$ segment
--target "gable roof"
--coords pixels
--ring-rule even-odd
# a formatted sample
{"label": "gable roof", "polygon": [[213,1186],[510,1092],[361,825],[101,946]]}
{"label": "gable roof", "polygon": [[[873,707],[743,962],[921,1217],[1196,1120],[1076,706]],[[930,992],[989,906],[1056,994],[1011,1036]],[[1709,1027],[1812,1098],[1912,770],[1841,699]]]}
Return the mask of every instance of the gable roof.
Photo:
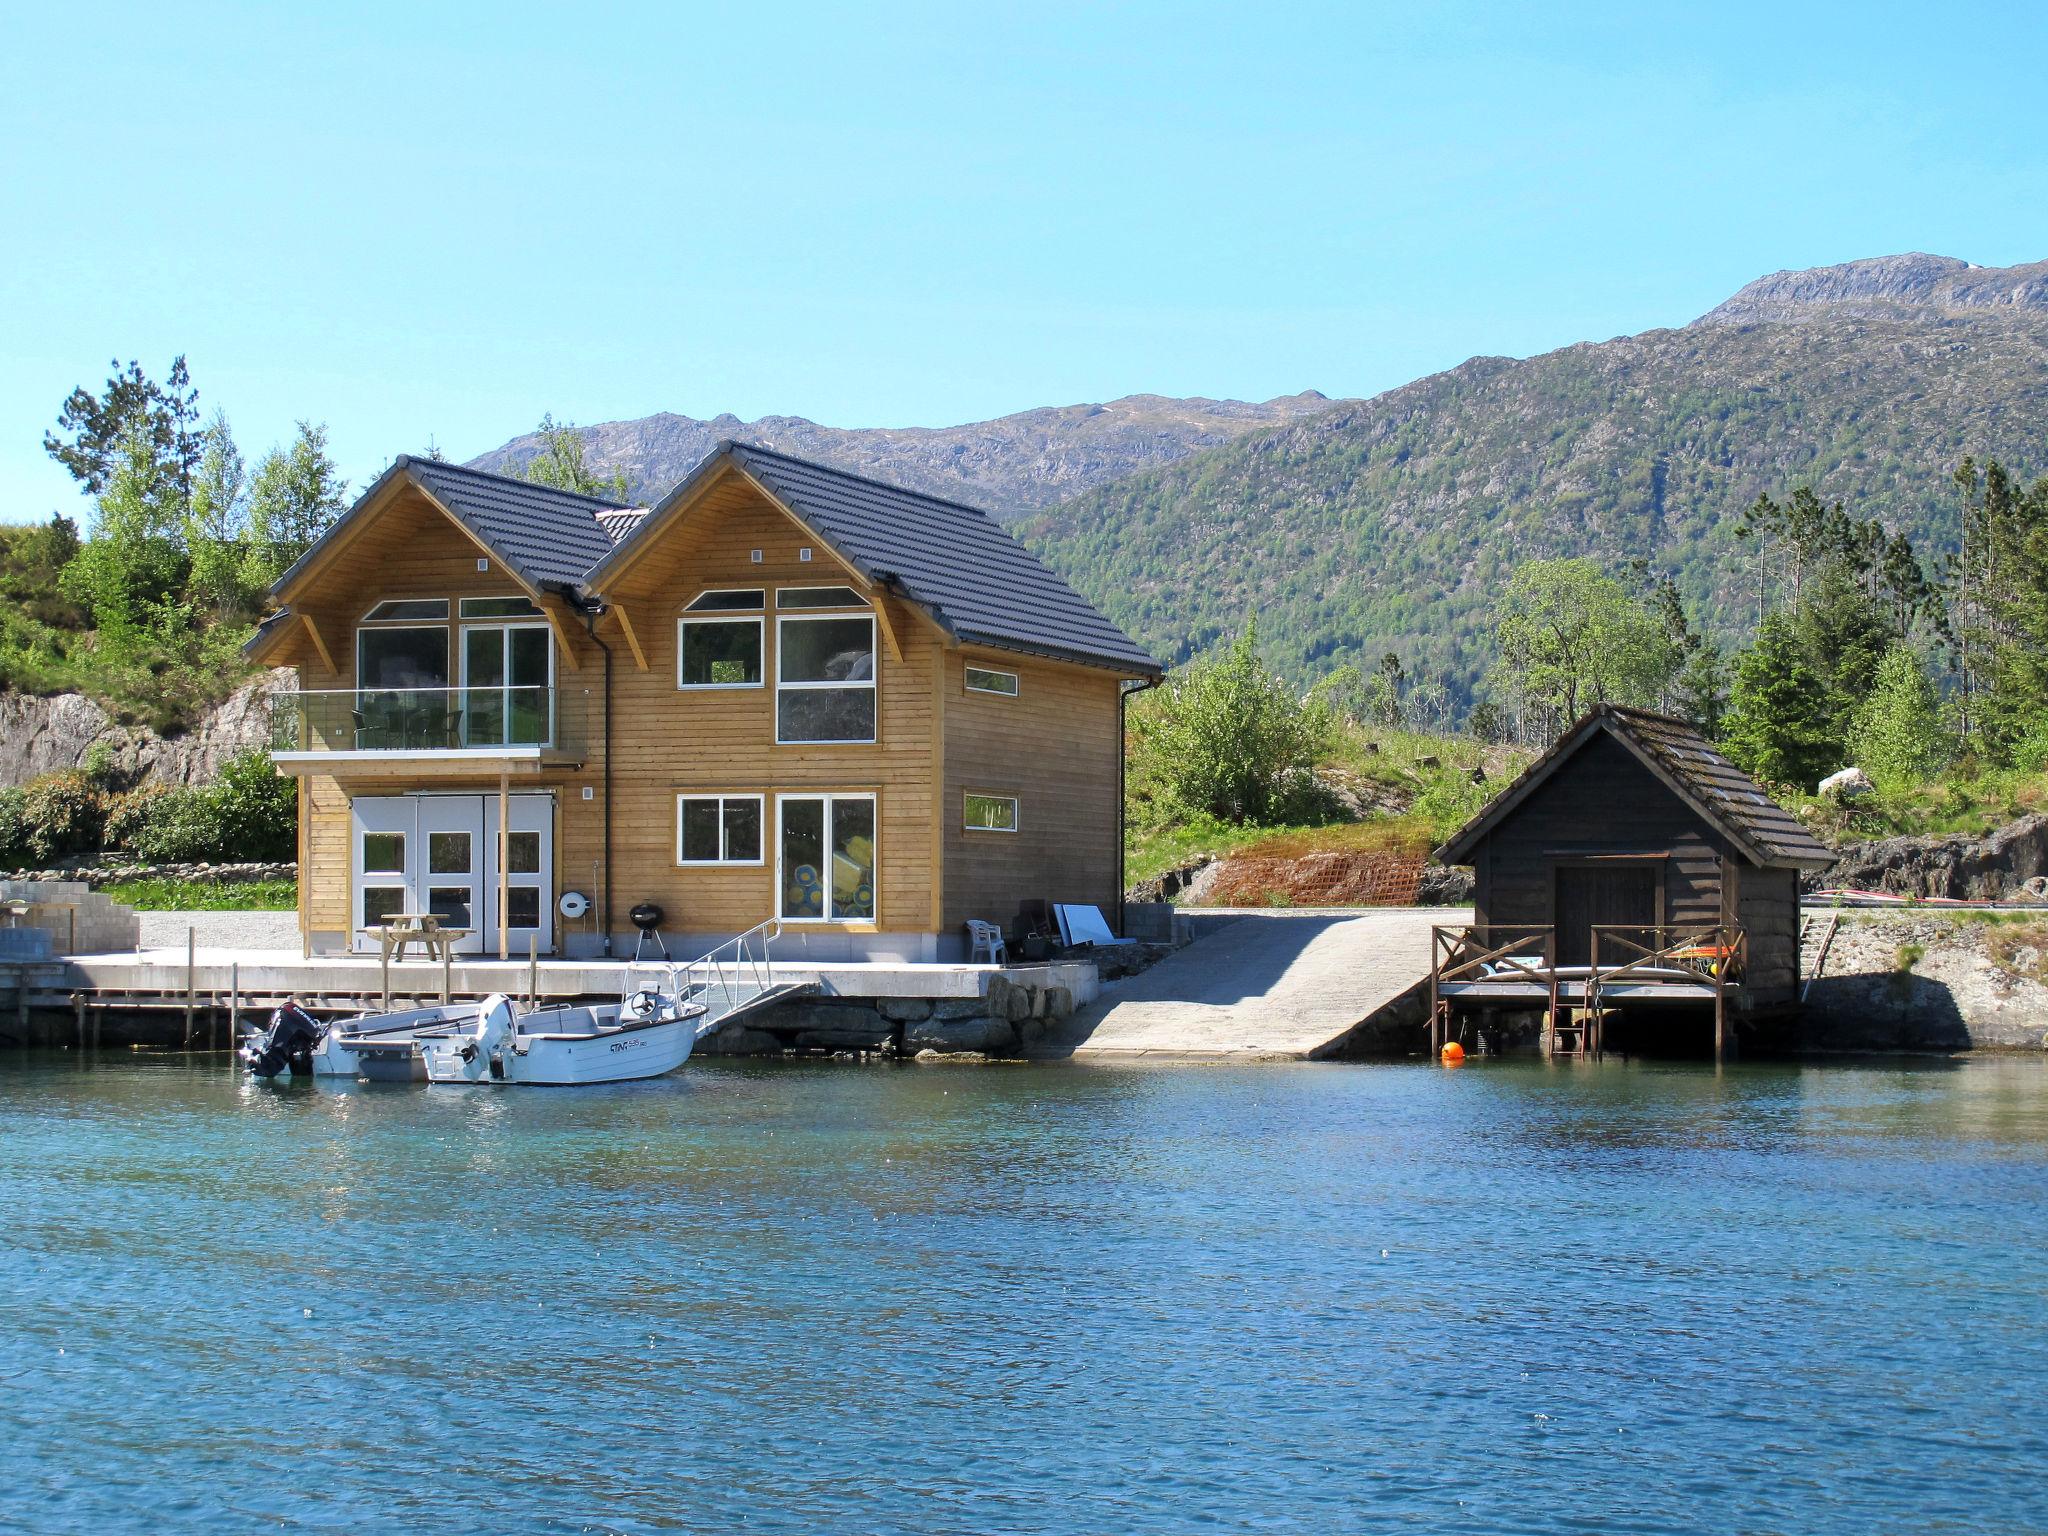
{"label": "gable roof", "polygon": [[1819,868],[1832,863],[1835,856],[1691,725],[1665,715],[1604,703],[1592,710],[1435,852],[1438,859],[1447,864],[1468,862],[1480,842],[1589,742],[1601,733],[1616,739],[1697,814],[1759,867]]}
{"label": "gable roof", "polygon": [[279,594],[396,478],[410,481],[457,520],[498,559],[534,588],[572,586],[613,548],[614,538],[605,521],[636,510],[622,504],[440,461],[401,455],[271,588]]}
{"label": "gable roof", "polygon": [[754,479],[864,578],[900,592],[961,641],[1151,675],[1164,669],[1149,655],[985,513],[975,508],[748,444],[725,441],[708,456],[584,576],[594,590],[632,559],[711,477],[730,464]]}

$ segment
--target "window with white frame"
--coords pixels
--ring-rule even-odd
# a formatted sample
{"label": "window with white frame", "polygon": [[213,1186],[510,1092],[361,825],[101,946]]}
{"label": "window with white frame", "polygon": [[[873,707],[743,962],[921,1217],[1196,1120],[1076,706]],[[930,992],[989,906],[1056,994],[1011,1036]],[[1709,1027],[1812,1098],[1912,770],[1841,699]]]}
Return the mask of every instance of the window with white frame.
{"label": "window with white frame", "polygon": [[872,794],[835,794],[827,795],[786,795],[778,798],[778,914],[788,922],[872,922],[876,914],[876,800]]}
{"label": "window with white frame", "polygon": [[763,796],[757,795],[686,795],[678,795],[678,831],[677,862],[681,865],[759,865],[763,862],[762,845]]}
{"label": "window with white frame", "polygon": [[765,620],[761,617],[718,616],[712,617],[685,616],[678,621],[678,688],[687,689],[754,688],[763,686],[762,646]]}
{"label": "window with white frame", "polygon": [[1019,676],[1012,672],[969,665],[965,670],[965,686],[968,691],[1014,697],[1020,693]]}
{"label": "window with white frame", "polygon": [[784,744],[809,743],[873,742],[876,738],[876,624],[872,613],[810,617],[779,617],[777,641],[777,741]]}
{"label": "window with white frame", "polygon": [[963,826],[966,831],[1016,833],[1019,829],[1019,802],[1017,797],[968,792],[963,797]]}

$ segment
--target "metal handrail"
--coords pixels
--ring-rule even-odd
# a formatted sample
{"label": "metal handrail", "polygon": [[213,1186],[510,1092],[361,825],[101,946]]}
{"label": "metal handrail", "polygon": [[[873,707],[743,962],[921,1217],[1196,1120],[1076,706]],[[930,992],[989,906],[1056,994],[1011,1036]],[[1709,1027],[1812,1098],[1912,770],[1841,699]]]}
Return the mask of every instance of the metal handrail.
{"label": "metal handrail", "polygon": [[[711,1012],[710,999],[715,996],[726,1005],[713,1016],[719,1016],[769,990],[774,984],[771,945],[782,934],[783,924],[781,918],[769,918],[679,968],[677,1000],[700,995],[706,998],[707,1012]],[[753,989],[742,996],[742,987],[750,983]]]}

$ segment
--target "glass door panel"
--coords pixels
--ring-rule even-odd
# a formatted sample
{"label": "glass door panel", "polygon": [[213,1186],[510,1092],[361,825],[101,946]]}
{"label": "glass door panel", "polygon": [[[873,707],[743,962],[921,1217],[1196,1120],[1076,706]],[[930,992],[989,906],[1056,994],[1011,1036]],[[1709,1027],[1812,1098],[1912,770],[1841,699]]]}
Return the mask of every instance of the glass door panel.
{"label": "glass door panel", "polygon": [[472,626],[464,630],[464,743],[472,748],[505,745],[507,740],[505,630],[495,626]]}

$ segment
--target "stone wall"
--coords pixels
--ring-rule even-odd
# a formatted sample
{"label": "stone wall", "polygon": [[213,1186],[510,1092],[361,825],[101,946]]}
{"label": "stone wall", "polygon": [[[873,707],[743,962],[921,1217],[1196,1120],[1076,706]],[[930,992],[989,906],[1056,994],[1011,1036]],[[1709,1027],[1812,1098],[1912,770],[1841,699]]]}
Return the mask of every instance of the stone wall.
{"label": "stone wall", "polygon": [[133,952],[139,947],[140,923],[135,911],[93,891],[80,881],[0,881],[0,902],[25,904],[26,909],[18,920],[20,926],[44,930],[50,934],[50,951],[59,955]]}
{"label": "stone wall", "polygon": [[905,1058],[1028,1056],[1054,1039],[1076,1006],[1072,991],[1064,985],[1040,986],[995,974],[983,997],[945,999],[818,997],[778,1004],[725,1026],[698,1044],[697,1054],[733,1056],[792,1054],[876,1054]]}
{"label": "stone wall", "polygon": [[1951,1051],[1969,1049],[2048,1050],[2048,911],[2038,919],[1990,921],[1984,917],[1950,913],[1882,914],[1843,913],[1823,971],[1812,983],[1804,1012],[1787,1044],[1797,1051]]}
{"label": "stone wall", "polygon": [[91,699],[77,693],[45,697],[0,691],[0,786],[17,786],[44,772],[80,766],[94,745],[105,742],[122,772],[140,781],[179,786],[212,783],[223,762],[251,746],[268,746],[270,694],[292,687],[295,674],[289,669],[276,669],[239,688],[190,731],[168,739],[145,727],[120,724]]}
{"label": "stone wall", "polygon": [[111,885],[149,879],[216,884],[238,884],[298,878],[296,862],[278,862],[141,864],[137,863],[106,863],[40,871],[20,870],[0,877],[28,881],[60,881],[79,884],[95,890]]}

